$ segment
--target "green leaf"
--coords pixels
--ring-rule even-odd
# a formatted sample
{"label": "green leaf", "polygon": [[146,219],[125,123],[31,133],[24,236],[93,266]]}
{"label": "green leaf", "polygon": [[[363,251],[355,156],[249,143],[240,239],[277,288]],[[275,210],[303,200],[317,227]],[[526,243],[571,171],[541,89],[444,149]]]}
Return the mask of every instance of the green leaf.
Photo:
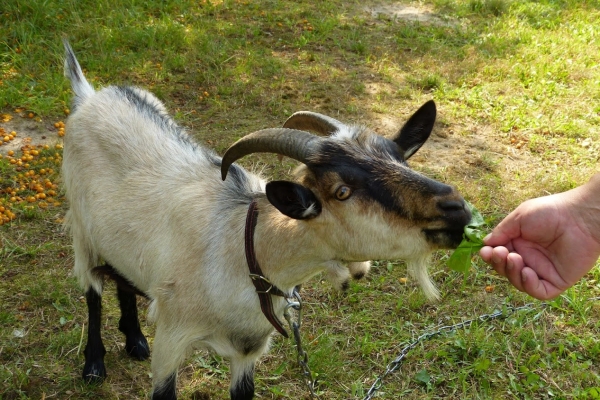
{"label": "green leaf", "polygon": [[448,267],[454,271],[466,273],[470,269],[471,255],[471,248],[464,248],[458,247],[453,253],[449,259],[447,263]]}
{"label": "green leaf", "polygon": [[467,202],[467,205],[472,213],[472,218],[468,225],[464,229],[463,240],[450,257],[447,263],[448,267],[453,270],[459,272],[467,273],[471,265],[471,260],[472,254],[478,251],[484,246],[483,241],[484,237],[488,234],[480,228],[486,224],[483,217],[473,205]]}
{"label": "green leaf", "polygon": [[491,360],[490,360],[486,358],[482,358],[484,359],[479,359],[474,362],[473,364],[475,371],[484,371],[488,370],[491,365]]}
{"label": "green leaf", "polygon": [[415,376],[415,379],[419,382],[424,384],[428,384],[430,382],[431,378],[431,377],[424,368],[422,370],[418,372]]}
{"label": "green leaf", "polygon": [[464,236],[471,242],[478,244],[483,244],[483,240],[486,235],[486,232],[482,231],[479,227],[474,227],[469,225],[465,227],[464,232]]}
{"label": "green leaf", "polygon": [[472,216],[472,218],[469,224],[468,225],[470,226],[477,227],[485,225],[485,222],[483,217],[479,211],[470,203],[466,202],[467,206],[471,212]]}

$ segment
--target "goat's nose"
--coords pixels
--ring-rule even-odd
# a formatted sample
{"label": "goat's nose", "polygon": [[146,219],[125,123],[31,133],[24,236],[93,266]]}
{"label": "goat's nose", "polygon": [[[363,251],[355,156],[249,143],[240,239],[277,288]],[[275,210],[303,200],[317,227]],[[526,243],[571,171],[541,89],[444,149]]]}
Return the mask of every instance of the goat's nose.
{"label": "goat's nose", "polygon": [[442,211],[449,212],[464,211],[465,209],[465,204],[463,201],[453,200],[447,200],[443,201],[439,201],[438,206]]}

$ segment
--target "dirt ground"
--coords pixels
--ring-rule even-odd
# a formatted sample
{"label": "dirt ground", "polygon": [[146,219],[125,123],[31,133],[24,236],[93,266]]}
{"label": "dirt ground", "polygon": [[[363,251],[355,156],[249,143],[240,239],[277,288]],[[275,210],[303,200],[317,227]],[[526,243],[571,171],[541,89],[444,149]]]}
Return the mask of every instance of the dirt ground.
{"label": "dirt ground", "polygon": [[453,21],[448,21],[433,12],[430,8],[423,6],[421,7],[409,6],[399,3],[386,4],[380,3],[379,4],[371,5],[364,8],[365,12],[370,14],[374,18],[382,17],[387,18],[405,20],[438,25],[451,25]]}
{"label": "dirt ground", "polygon": [[0,115],[0,141],[2,141],[4,136],[8,135],[12,132],[16,132],[17,136],[12,140],[3,143],[0,147],[0,154],[5,155],[11,150],[16,151],[26,144],[41,145],[47,144],[52,146],[58,143],[62,143],[62,139],[58,135],[58,129],[54,127],[54,123],[59,121],[51,121],[46,118],[43,119],[35,115],[30,119],[27,112],[20,110],[4,110]]}

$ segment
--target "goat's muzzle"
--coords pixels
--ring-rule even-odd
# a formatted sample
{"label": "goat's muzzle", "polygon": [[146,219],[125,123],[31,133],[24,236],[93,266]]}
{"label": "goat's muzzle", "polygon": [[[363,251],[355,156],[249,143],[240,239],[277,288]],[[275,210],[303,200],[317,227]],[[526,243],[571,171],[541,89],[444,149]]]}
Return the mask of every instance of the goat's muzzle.
{"label": "goat's muzzle", "polygon": [[437,247],[452,249],[457,247],[463,239],[463,234],[465,226],[470,222],[472,216],[464,200],[457,194],[453,193],[452,195],[438,200],[436,205],[439,212],[439,217],[435,219],[444,226],[430,228],[426,227],[423,231],[428,241]]}

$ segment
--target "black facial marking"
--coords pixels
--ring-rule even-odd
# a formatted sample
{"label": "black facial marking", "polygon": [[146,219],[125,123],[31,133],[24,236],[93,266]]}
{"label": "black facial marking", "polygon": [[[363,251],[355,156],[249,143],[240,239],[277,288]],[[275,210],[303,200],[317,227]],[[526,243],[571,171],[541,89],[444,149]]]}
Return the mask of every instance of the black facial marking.
{"label": "black facial marking", "polygon": [[409,214],[404,204],[405,200],[398,191],[400,185],[404,192],[412,191],[423,196],[436,196],[449,194],[452,190],[450,186],[425,177],[409,169],[401,156],[395,143],[382,137],[376,137],[375,141],[376,145],[371,145],[369,151],[330,141],[325,142],[315,157],[306,164],[319,181],[325,173],[333,171],[339,175],[341,179],[353,189],[353,195],[358,196],[362,195],[375,200],[381,204],[384,209],[394,212],[405,218],[415,219],[415,216]]}
{"label": "black facial marking", "polygon": [[456,229],[433,230],[429,229],[424,229],[423,231],[428,241],[436,244],[442,248],[455,248],[459,245],[463,238],[464,227],[465,221],[464,223],[450,224],[450,226],[456,226]]}

